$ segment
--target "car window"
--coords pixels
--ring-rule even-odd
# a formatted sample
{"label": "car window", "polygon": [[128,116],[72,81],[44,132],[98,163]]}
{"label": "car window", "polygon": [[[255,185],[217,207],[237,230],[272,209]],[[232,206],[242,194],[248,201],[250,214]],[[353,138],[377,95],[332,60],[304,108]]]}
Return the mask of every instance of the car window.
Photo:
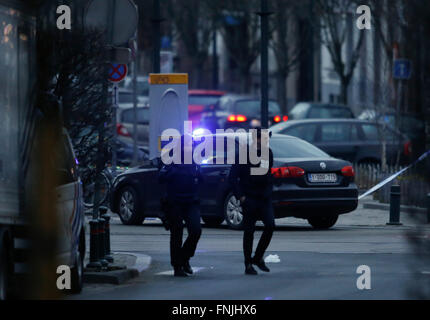
{"label": "car window", "polygon": [[300,138],[309,142],[314,142],[315,140],[315,134],[317,129],[317,125],[313,124],[310,124],[306,125],[298,125],[293,127],[287,128],[281,131],[282,134],[285,134],[293,136]]}
{"label": "car window", "polygon": [[291,138],[272,138],[270,141],[270,148],[271,148],[275,158],[327,158],[330,156],[313,145],[305,141],[299,139]]}
{"label": "car window", "polygon": [[377,125],[373,124],[364,124],[363,123],[362,128],[365,138],[364,136],[365,140],[370,141],[375,141],[379,140],[378,128]]}
{"label": "car window", "polygon": [[317,118],[321,119],[328,118],[353,118],[351,111],[347,108],[330,106],[312,106],[311,110],[309,114],[309,118]]}
{"label": "car window", "polygon": [[322,124],[321,129],[321,142],[340,142],[356,140],[358,139],[358,135],[356,126],[348,123],[328,123],[326,124]]}
{"label": "car window", "polygon": [[310,105],[303,103],[299,103],[301,104],[297,104],[290,112],[289,115],[289,119],[293,120],[294,119],[302,119],[306,118],[306,114],[308,110],[308,106]]}
{"label": "car window", "polygon": [[[149,122],[149,108],[138,108],[137,111],[137,123],[142,124],[148,124]],[[121,117],[121,122],[126,123],[134,123],[134,111],[133,109],[130,109],[123,111]]]}
{"label": "car window", "polygon": [[[259,100],[240,100],[235,103],[235,112],[238,114],[242,114],[248,116],[258,116],[258,118],[261,114],[261,101]],[[280,113],[280,108],[278,104],[274,101],[269,101],[269,114],[275,114],[279,115]]]}

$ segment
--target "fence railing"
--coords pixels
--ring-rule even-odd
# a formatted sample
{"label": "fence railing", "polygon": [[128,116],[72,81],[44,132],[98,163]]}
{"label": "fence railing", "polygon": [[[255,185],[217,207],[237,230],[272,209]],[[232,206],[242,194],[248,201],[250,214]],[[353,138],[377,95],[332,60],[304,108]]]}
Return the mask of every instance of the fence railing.
{"label": "fence railing", "polygon": [[[394,180],[388,183],[373,194],[374,199],[384,203],[389,203],[390,195],[390,187],[394,184],[399,184],[401,188],[401,204],[420,207],[426,207],[426,195],[430,192],[430,188],[422,174],[412,168]],[[355,180],[358,187],[361,192],[366,191],[386,178],[399,171],[403,168],[399,166],[387,166],[385,173],[382,169],[380,165],[364,164],[354,165],[355,173]]]}

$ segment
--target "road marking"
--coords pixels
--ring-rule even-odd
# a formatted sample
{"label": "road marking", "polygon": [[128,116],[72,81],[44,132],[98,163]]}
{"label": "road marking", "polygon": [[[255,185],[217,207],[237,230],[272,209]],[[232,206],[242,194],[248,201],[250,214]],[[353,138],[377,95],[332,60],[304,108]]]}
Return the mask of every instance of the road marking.
{"label": "road marking", "polygon": [[279,263],[281,261],[278,255],[276,253],[275,255],[270,255],[268,256],[263,260],[267,263]]}
{"label": "road marking", "polygon": [[[174,271],[172,270],[167,270],[169,271],[165,271],[154,274],[156,275],[173,275],[174,273]],[[207,268],[203,267],[192,267],[192,269],[194,273],[198,273],[200,271]]]}
{"label": "road marking", "polygon": [[421,271],[422,274],[430,274],[430,271]]}

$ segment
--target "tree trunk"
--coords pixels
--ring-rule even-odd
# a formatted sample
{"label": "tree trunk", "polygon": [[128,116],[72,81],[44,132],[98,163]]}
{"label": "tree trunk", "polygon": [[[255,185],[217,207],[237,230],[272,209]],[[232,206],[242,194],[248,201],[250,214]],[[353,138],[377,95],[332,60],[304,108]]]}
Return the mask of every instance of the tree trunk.
{"label": "tree trunk", "polygon": [[288,113],[288,108],[287,87],[287,75],[286,73],[278,72],[276,77],[277,79],[277,100],[281,108],[281,113],[284,115]]}
{"label": "tree trunk", "polygon": [[340,102],[345,105],[347,105],[348,101],[348,93],[349,81],[346,81],[348,80],[342,78],[341,81],[341,91]]}

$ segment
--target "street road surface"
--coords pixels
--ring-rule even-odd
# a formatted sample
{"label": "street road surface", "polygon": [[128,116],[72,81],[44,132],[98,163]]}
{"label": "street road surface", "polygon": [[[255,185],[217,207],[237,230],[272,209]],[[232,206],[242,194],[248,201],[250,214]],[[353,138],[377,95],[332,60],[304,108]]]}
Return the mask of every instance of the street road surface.
{"label": "street road surface", "polygon": [[[119,286],[87,284],[82,293],[69,297],[73,299],[184,299],[255,299],[259,300],[284,299],[405,299],[412,298],[416,288],[430,278],[430,266],[417,263],[412,247],[407,237],[407,232],[413,229],[409,226],[369,226],[345,225],[342,221],[332,229],[323,231],[313,230],[304,220],[288,219],[277,220],[278,225],[266,255],[279,255],[280,262],[266,264],[272,269],[270,273],[259,272],[258,276],[244,275],[242,247],[242,232],[228,229],[225,225],[218,228],[207,228],[203,226],[203,232],[196,255],[191,261],[196,273],[188,278],[176,278],[172,276],[169,252],[169,234],[157,220],[150,220],[141,226],[123,226],[116,217],[112,220],[111,235],[112,251],[117,252],[127,252],[150,255],[153,259],[149,269],[141,273],[139,277]],[[356,272],[359,265],[368,265],[371,271],[371,290],[359,290],[356,283],[359,276]],[[256,233],[255,244],[261,234],[261,226]]]}

